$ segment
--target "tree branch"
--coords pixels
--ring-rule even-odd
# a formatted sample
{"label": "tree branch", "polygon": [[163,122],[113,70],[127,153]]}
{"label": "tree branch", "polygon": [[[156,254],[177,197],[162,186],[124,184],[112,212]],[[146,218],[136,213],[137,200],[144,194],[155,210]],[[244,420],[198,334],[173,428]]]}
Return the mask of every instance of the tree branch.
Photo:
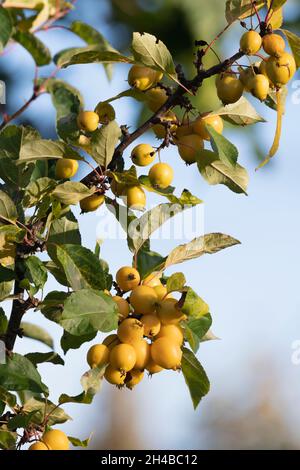
{"label": "tree branch", "polygon": [[[186,90],[182,87],[178,86],[174,93],[169,97],[165,104],[144,123],[132,133],[125,137],[121,143],[116,148],[112,160],[109,165],[109,169],[114,170],[118,161],[122,156],[126,148],[139,137],[152,127],[157,121],[161,117],[172,108],[179,104],[182,96],[186,94]],[[186,82],[186,87],[195,95],[201,86],[203,81],[211,77],[224,71],[243,56],[243,52],[239,51],[230,58],[206,70],[200,70],[198,74],[191,80]],[[95,172],[93,170],[80,181],[84,184],[88,186],[94,181]],[[100,171],[99,167],[95,170]]]}

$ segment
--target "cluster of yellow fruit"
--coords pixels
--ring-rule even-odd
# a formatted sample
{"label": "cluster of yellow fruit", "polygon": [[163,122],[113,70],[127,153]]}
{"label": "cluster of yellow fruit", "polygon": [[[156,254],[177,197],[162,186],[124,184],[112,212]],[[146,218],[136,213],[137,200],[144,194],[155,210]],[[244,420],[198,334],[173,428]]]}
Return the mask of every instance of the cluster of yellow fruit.
{"label": "cluster of yellow fruit", "polygon": [[[177,115],[172,111],[168,111],[161,119],[161,123],[152,125],[152,129],[158,139],[164,139],[168,129],[173,138],[173,143],[177,145],[179,154],[188,165],[196,162],[197,158],[201,157],[201,152],[207,152],[204,148],[204,140],[210,141],[210,136],[205,125],[210,125],[219,133],[223,132],[224,124],[222,118],[216,114],[203,115],[198,117],[194,120],[185,119],[181,122]],[[157,80],[162,78],[162,74],[154,73],[152,69],[145,67],[135,65],[129,70],[128,81],[130,85],[144,92],[146,106],[154,113],[165,104],[168,99],[167,93],[165,89],[157,85]],[[173,176],[173,171],[171,167],[164,163],[160,163],[153,166],[149,173],[149,178],[152,184],[160,189],[164,189],[172,182]],[[146,144],[141,144],[134,149],[131,156],[133,163],[139,166],[145,166],[149,164],[153,161],[155,153],[152,147]],[[141,192],[141,200],[145,199]]]}
{"label": "cluster of yellow fruit", "polygon": [[55,450],[55,451],[68,450],[70,449],[70,442],[66,434],[60,430],[56,430],[52,429],[53,430],[46,431],[43,435],[41,440],[37,441],[30,446],[28,450],[32,451]]}
{"label": "cluster of yellow fruit", "polygon": [[125,386],[131,389],[143,379],[145,369],[151,375],[166,369],[180,370],[182,354],[181,346],[184,340],[184,332],[179,323],[187,319],[178,305],[178,300],[168,294],[166,287],[162,284],[158,274],[154,273],[150,275],[141,282],[139,272],[134,268],[125,266],[119,269],[116,275],[116,280],[120,290],[124,293],[131,291],[130,295],[127,300],[120,296],[113,296],[112,299],[116,302],[119,312],[119,324],[117,332],[106,337],[102,344],[92,345],[87,354],[87,362],[91,368],[106,366],[104,377],[110,383],[119,387]]}
{"label": "cluster of yellow fruit", "polygon": [[[91,142],[91,139],[90,135],[98,129],[99,124],[106,125],[115,118],[115,110],[109,103],[103,102],[99,102],[94,111],[81,111],[78,116],[77,121],[77,125],[81,132],[81,134],[78,140],[78,145],[88,150]],[[57,160],[56,167],[56,179],[68,179],[74,177],[78,170],[78,161],[70,158],[62,158]],[[80,201],[80,205],[82,212],[87,212],[94,211],[104,203],[105,198],[103,194],[99,193],[96,193]]]}

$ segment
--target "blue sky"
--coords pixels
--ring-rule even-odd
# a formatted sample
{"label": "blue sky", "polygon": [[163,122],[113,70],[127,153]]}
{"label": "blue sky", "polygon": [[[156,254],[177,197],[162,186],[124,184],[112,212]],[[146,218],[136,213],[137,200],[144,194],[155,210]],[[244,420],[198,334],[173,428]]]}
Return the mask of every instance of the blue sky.
{"label": "blue sky", "polygon": [[[255,394],[258,377],[252,374],[256,363],[266,361],[278,372],[285,409],[291,425],[298,427],[299,418],[300,368],[291,363],[292,342],[300,338],[299,321],[300,298],[299,283],[300,266],[299,239],[300,224],[299,213],[299,180],[300,164],[298,142],[300,103],[293,102],[292,89],[288,98],[280,150],[269,166],[255,173],[257,162],[248,134],[242,129],[226,129],[224,134],[236,144],[240,152],[240,163],[248,168],[250,175],[249,196],[236,195],[223,186],[209,187],[194,167],[186,168],[173,147],[162,153],[163,160],[172,164],[175,174],[176,194],[186,187],[204,201],[204,226],[206,233],[217,231],[229,234],[240,240],[243,245],[181,265],[189,284],[209,303],[213,317],[213,331],[221,340],[203,344],[200,349],[199,357],[211,380],[211,393],[194,413],[183,378],[179,374],[167,372],[145,381],[133,392],[113,390],[105,383],[103,389],[91,407],[72,405],[65,407],[75,420],[63,426],[70,434],[85,438],[91,429],[101,435],[112,420],[110,405],[122,395],[128,405],[121,410],[120,422],[125,422],[133,414],[141,445],[147,448],[203,448],[205,427],[202,417],[209,414],[214,401],[226,396],[233,398],[237,408],[246,408]],[[68,80],[83,92],[87,109],[93,109],[97,102],[114,95],[126,88],[127,65],[116,66],[113,81],[108,83],[102,68],[97,65],[85,65],[71,68],[60,73],[60,77]],[[66,367],[46,365],[39,367],[47,383],[54,391],[53,400],[62,392],[75,394],[80,392],[80,377],[86,369],[85,356],[88,346],[84,345],[80,350],[69,352],[66,359]],[[33,70],[32,60],[21,48],[15,47],[10,54],[1,59],[5,67],[16,79],[19,84],[18,94],[12,97],[13,105],[17,106],[30,95]],[[113,273],[121,265],[132,263],[124,240],[105,240],[102,249],[102,257],[109,261]],[[272,142],[275,126],[275,113],[255,102],[255,106],[269,122],[257,125],[250,138],[261,143],[266,153]],[[44,127],[53,126],[55,114],[47,95],[35,102],[26,116],[42,117]],[[85,245],[94,249],[99,215],[93,213],[82,217],[81,233]],[[125,99],[115,104],[118,123],[134,124],[139,107],[133,100]],[[75,37],[59,31],[40,34],[55,53],[63,43],[65,47],[79,44]],[[55,337],[59,338],[60,329],[43,318],[38,313],[30,312],[25,320],[36,322],[48,328]],[[43,350],[43,346],[26,340],[17,342],[18,351]],[[170,248],[170,241],[153,241],[153,248],[166,254]],[[138,142],[156,143],[150,133]],[[111,37],[114,33],[102,23],[101,31]],[[160,199],[148,195],[149,204]],[[50,281],[49,290],[55,288],[55,282]],[[124,156],[128,163],[129,149]],[[18,81],[21,69],[22,83]],[[82,175],[88,170],[82,168]],[[176,267],[167,273],[177,271]]]}

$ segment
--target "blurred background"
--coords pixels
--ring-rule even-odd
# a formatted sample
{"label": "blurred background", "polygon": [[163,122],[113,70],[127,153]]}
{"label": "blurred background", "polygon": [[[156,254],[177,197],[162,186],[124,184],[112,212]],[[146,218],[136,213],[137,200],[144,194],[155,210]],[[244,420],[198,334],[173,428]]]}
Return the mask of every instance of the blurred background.
{"label": "blurred background", "polygon": [[[204,226],[205,233],[218,231],[232,235],[242,241],[242,245],[212,256],[203,257],[182,266],[189,284],[209,303],[213,319],[213,332],[221,339],[202,344],[198,356],[211,381],[211,391],[195,412],[182,376],[167,371],[144,381],[133,391],[114,389],[105,383],[91,406],[70,404],[64,408],[74,419],[61,427],[70,435],[84,439],[93,431],[90,448],[105,449],[300,449],[300,365],[292,358],[300,336],[300,292],[299,288],[300,258],[299,178],[300,168],[298,142],[300,107],[300,77],[298,73],[290,87],[279,154],[262,170],[254,172],[259,160],[268,151],[273,139],[276,117],[274,112],[249,98],[268,122],[249,129],[227,127],[224,134],[240,148],[240,163],[250,171],[249,197],[230,192],[225,186],[209,187],[194,168],[185,166],[173,148],[164,151],[162,157],[173,165],[176,177],[175,184],[177,194],[186,186],[196,195],[205,201]],[[97,28],[115,47],[127,53],[132,31],[146,31],[155,35],[166,43],[176,61],[183,64],[186,72],[191,75],[195,39],[211,40],[225,25],[225,0],[155,0],[151,1],[135,0],[78,0],[75,9],[64,22],[80,19]],[[109,83],[101,65],[76,65],[59,73],[59,77],[67,80],[79,89],[84,96],[87,109],[127,88],[128,65],[115,65],[113,78]],[[34,65],[30,56],[19,46],[14,46],[0,61],[0,79],[7,83],[7,113],[17,109],[31,95]],[[87,344],[66,354],[66,367],[42,364],[40,371],[53,393],[50,398],[54,401],[63,392],[73,395],[80,393],[80,377],[86,370]],[[55,137],[55,113],[48,95],[39,98],[23,116],[22,121],[36,126],[45,137]],[[106,239],[102,247],[102,257],[109,261],[113,274],[119,266],[132,262],[124,240]],[[130,99],[115,101],[118,122],[135,127],[145,114],[140,104]],[[81,40],[62,29],[38,33],[54,54],[64,47],[81,46]],[[75,215],[81,218],[81,231],[84,245],[94,249],[96,237],[101,237],[101,214],[80,215],[75,209]],[[242,29],[237,23],[218,42],[217,49],[223,58],[236,52]],[[219,105],[212,81],[207,81],[196,102],[197,108],[202,112],[216,109]],[[285,26],[298,33],[300,28],[300,1],[288,0],[285,7]],[[38,314],[31,311],[26,317],[26,321],[36,322],[49,330],[56,339],[58,353],[61,329]],[[42,345],[25,339],[17,343],[17,350],[22,353],[32,350],[45,350]],[[151,248],[166,254],[173,242],[155,240]],[[150,133],[140,140],[155,144],[154,134]],[[46,77],[54,66],[42,68],[41,75]],[[148,193],[149,205],[160,200]],[[53,278],[48,285],[50,291],[56,287]],[[128,167],[130,148],[124,157]],[[83,166],[79,179],[89,170]]]}

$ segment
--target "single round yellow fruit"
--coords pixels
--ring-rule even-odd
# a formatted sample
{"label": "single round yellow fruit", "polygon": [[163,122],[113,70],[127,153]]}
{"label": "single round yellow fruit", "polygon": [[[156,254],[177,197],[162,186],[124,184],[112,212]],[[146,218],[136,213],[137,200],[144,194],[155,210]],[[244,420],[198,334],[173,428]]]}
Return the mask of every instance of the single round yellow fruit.
{"label": "single round yellow fruit", "polygon": [[112,298],[116,303],[118,307],[120,318],[121,316],[121,319],[127,318],[130,312],[130,307],[128,302],[123,298],[119,296],[113,296]]}
{"label": "single round yellow fruit", "polygon": [[99,102],[96,107],[94,111],[96,112],[99,118],[99,122],[102,124],[108,124],[109,122],[114,120],[116,116],[115,111],[113,107],[110,103],[104,102]]}
{"label": "single round yellow fruit", "polygon": [[57,160],[56,165],[56,170],[55,168],[56,174],[56,178],[59,179],[66,179],[71,178],[77,173],[79,165],[77,160],[65,158],[62,158]]}
{"label": "single round yellow fruit", "polygon": [[143,284],[148,286],[151,287],[160,286],[162,285],[160,279],[160,273],[158,272],[154,272],[150,274],[143,280]]}
{"label": "single round yellow fruit", "polygon": [[41,441],[39,441],[34,443],[27,449],[30,451],[44,451],[51,450],[50,447],[46,447],[48,446]]}
{"label": "single round yellow fruit", "polygon": [[128,344],[119,344],[112,349],[110,353],[110,364],[113,369],[119,370],[124,373],[129,371],[134,368],[136,361],[136,354],[135,350],[132,345]]}
{"label": "single round yellow fruit", "polygon": [[82,213],[92,212],[97,210],[104,202],[106,197],[102,194],[98,194],[96,193],[81,200],[80,202],[80,206]]}
{"label": "single round yellow fruit", "polygon": [[169,187],[173,180],[174,176],[174,172],[172,167],[166,163],[164,163],[160,162],[151,167],[150,171],[149,172],[149,177],[151,184],[155,187],[159,189],[165,189]]}
{"label": "single round yellow fruit", "polygon": [[182,352],[180,348],[176,342],[172,342],[169,338],[165,337],[161,337],[156,340],[151,346],[151,356],[153,361],[158,365],[166,369],[172,369],[176,370],[180,368],[182,356]]}
{"label": "single round yellow fruit", "polygon": [[149,338],[151,339],[159,333],[161,327],[161,323],[159,319],[156,315],[150,314],[152,315],[143,315],[140,320],[144,327],[144,335]]}
{"label": "single round yellow fruit", "polygon": [[[152,357],[150,357],[150,359],[146,366],[146,369],[149,373],[151,375],[158,373],[164,370],[164,368],[160,366],[153,361]],[[152,344],[150,347],[150,355],[151,353]]]}
{"label": "single round yellow fruit", "polygon": [[245,32],[242,36],[240,40],[240,49],[244,54],[249,55],[253,55],[257,53],[260,49],[262,45],[262,39],[259,33],[255,31],[251,30],[252,31]]}
{"label": "single round yellow fruit", "polygon": [[184,338],[183,329],[179,326],[181,325],[166,324],[168,325],[162,325],[159,332],[156,337],[155,340],[158,338],[162,337],[166,337],[171,340],[171,341],[176,343],[180,346],[182,345]]}
{"label": "single round yellow fruit", "polygon": [[158,299],[159,301],[164,299],[165,298],[172,298],[172,293],[168,294],[167,288],[165,286],[161,285],[159,286],[155,286],[154,289],[158,297]]}
{"label": "single round yellow fruit", "polygon": [[124,183],[120,183],[113,179],[112,180],[110,184],[110,188],[114,195],[118,197],[120,197],[122,194],[125,188],[125,184]]}
{"label": "single round yellow fruit", "polygon": [[271,56],[268,60],[266,66],[267,75],[271,81],[275,86],[279,88],[288,83],[294,75],[296,71],[296,65],[294,57],[288,53],[283,53],[279,58]]}
{"label": "single round yellow fruit", "polygon": [[130,86],[143,91],[147,90],[153,86],[160,81],[162,77],[161,73],[154,70],[145,66],[133,65],[129,71],[128,76],[128,82]]}
{"label": "single round yellow fruit", "polygon": [[142,167],[146,166],[150,164],[154,161],[155,157],[155,151],[151,145],[147,144],[139,144],[132,150],[131,154],[131,158],[134,164]]}
{"label": "single round yellow fruit", "polygon": [[144,191],[141,186],[128,186],[130,187],[126,187],[122,194],[122,198],[124,202],[127,206],[128,207],[133,210],[144,210],[146,205],[146,196]]}
{"label": "single round yellow fruit", "polygon": [[125,383],[127,388],[132,389],[139,383],[141,382],[144,376],[144,371],[134,369],[127,373]]}
{"label": "single round yellow fruit", "polygon": [[109,363],[109,350],[107,346],[103,344],[97,344],[92,346],[89,350],[87,354],[87,361],[91,369],[92,368],[99,367],[99,368]]}
{"label": "single round yellow fruit", "polygon": [[143,325],[140,321],[135,318],[128,318],[121,322],[118,328],[117,333],[119,340],[124,343],[131,344],[132,344],[141,340],[142,340],[144,333],[144,329]]}
{"label": "single round yellow fruit", "polygon": [[144,315],[151,314],[155,312],[158,300],[157,295],[154,288],[150,287],[146,285],[141,285],[132,290],[130,297],[130,303],[134,309],[135,313]]}
{"label": "single round yellow fruit", "polygon": [[179,153],[181,157],[187,164],[191,164],[196,162],[198,153],[204,146],[203,139],[199,136],[195,134],[184,136],[178,140],[177,144]]}
{"label": "single round yellow fruit", "polygon": [[126,376],[122,371],[115,369],[110,365],[106,368],[104,376],[105,378],[110,384],[118,386],[122,386],[124,383]]}
{"label": "single round yellow fruit", "polygon": [[285,49],[285,42],[283,38],[279,35],[274,33],[272,33],[264,36],[262,42],[263,48],[265,52],[271,56],[279,57],[280,56],[284,53]]}
{"label": "single round yellow fruit", "polygon": [[156,112],[160,107],[164,105],[168,98],[167,94],[165,90],[159,87],[155,87],[145,92],[146,103],[151,111]]}
{"label": "single round yellow fruit", "polygon": [[116,276],[116,281],[121,290],[125,292],[129,291],[133,289],[139,285],[140,281],[140,277],[139,273],[135,268],[128,266],[124,266],[117,271]]}
{"label": "single round yellow fruit", "polygon": [[205,125],[209,125],[213,127],[215,131],[219,133],[220,134],[222,134],[224,126],[224,125],[223,121],[221,117],[217,115],[208,115],[210,116],[202,117],[198,118],[193,124],[193,129],[195,134],[199,135],[202,139],[209,141],[210,139],[210,135]]}
{"label": "single round yellow fruit", "polygon": [[183,313],[179,307],[178,309],[178,300],[176,299],[170,298],[166,298],[158,303],[157,308],[157,314],[160,320],[163,325],[168,324],[178,324],[181,320],[185,319],[185,315]]}
{"label": "single round yellow fruit", "polygon": [[166,127],[163,123],[168,124],[170,132],[173,134],[176,132],[177,128],[177,118],[176,114],[170,111],[168,113],[164,115],[161,119],[161,124],[159,123],[152,126],[152,129],[158,139],[164,139],[166,135]]}
{"label": "single round yellow fruit", "polygon": [[249,90],[252,94],[252,95],[259,99],[260,101],[264,101],[267,97],[270,89],[269,81],[267,77],[264,76],[266,75],[260,74],[256,74],[248,83]]}
{"label": "single round yellow fruit", "polygon": [[50,447],[51,450],[69,450],[70,446],[70,442],[66,434],[60,430],[56,430],[52,430],[46,431],[42,438],[42,440],[47,447]]}
{"label": "single round yellow fruit", "polygon": [[93,132],[98,128],[99,122],[99,118],[98,114],[92,111],[81,111],[78,116],[77,121],[79,128],[85,131],[89,132]]}
{"label": "single round yellow fruit", "polygon": [[109,351],[114,347],[119,344],[120,344],[120,341],[117,335],[118,334],[112,334],[108,336],[103,340],[102,344],[106,346],[109,350]]}
{"label": "single round yellow fruit", "polygon": [[177,139],[181,139],[182,137],[194,134],[193,126],[193,122],[191,121],[187,123],[184,123],[181,125],[177,127],[176,133],[176,137]]}
{"label": "single round yellow fruit", "polygon": [[219,98],[225,105],[237,102],[241,97],[244,91],[244,87],[241,81],[232,74],[227,73],[221,75],[217,77],[216,83],[217,89],[217,94]]}
{"label": "single round yellow fruit", "polygon": [[132,344],[132,345],[136,353],[136,362],[134,368],[140,370],[144,370],[146,366],[146,365],[149,361],[150,357],[150,346],[145,339],[142,339],[133,343]]}

